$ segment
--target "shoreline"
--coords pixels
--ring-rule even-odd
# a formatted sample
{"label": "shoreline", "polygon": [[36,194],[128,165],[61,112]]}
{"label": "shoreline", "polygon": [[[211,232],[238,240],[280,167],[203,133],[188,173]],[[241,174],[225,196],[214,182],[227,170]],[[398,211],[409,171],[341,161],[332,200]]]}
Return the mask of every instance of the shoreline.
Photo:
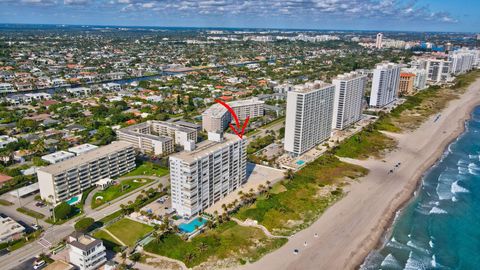
{"label": "shoreline", "polygon": [[[397,212],[405,207],[414,196],[414,192],[421,186],[421,181],[430,168],[440,160],[447,147],[465,131],[465,122],[471,118],[471,113],[480,103],[480,77],[468,86],[467,90],[456,99],[449,101],[443,110],[431,116],[417,128],[411,131],[399,134],[395,133],[389,134],[398,141],[398,147],[385,155],[383,159],[371,159],[365,160],[343,159],[344,161],[362,166],[370,170],[369,174],[358,181],[350,184],[346,196],[327,209],[311,226],[293,235],[287,243],[279,249],[266,255],[256,262],[235,268],[252,270],[275,269],[358,269],[363,263],[371,251],[382,245],[382,239],[392,226]],[[391,174],[386,173],[398,162],[402,164]],[[292,249],[299,249],[299,253],[295,256]],[[304,242],[309,242],[305,247]],[[437,120],[433,119],[440,115]]]}
{"label": "shoreline", "polygon": [[429,164],[424,162],[426,168],[419,177],[418,177],[411,181],[417,184],[412,185],[412,189],[408,191],[405,191],[405,194],[400,195],[401,198],[405,198],[405,200],[399,204],[398,208],[392,213],[385,213],[385,215],[391,215],[387,222],[386,226],[377,241],[370,250],[356,266],[355,269],[359,269],[364,263],[372,251],[381,248],[384,244],[383,240],[387,237],[393,226],[398,213],[404,210],[416,197],[415,192],[419,190],[422,186],[422,180],[432,167],[436,165],[442,158],[444,153],[450,145],[456,141],[461,135],[465,133],[466,129],[466,122],[470,120],[472,114],[476,107],[480,106],[480,100],[478,104],[474,105],[463,121],[460,119],[457,121],[463,124],[450,136],[451,140],[445,140],[446,144],[442,148],[438,156],[432,156],[433,163]]}

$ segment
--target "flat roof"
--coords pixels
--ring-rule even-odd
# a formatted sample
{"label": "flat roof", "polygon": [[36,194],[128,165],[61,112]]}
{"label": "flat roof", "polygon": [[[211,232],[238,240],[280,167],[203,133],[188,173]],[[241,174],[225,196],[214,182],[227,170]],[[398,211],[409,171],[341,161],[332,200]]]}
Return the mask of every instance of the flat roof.
{"label": "flat roof", "polygon": [[[237,135],[231,134],[224,134],[224,140],[221,142],[212,141],[208,140],[203,141],[197,144],[195,150],[191,151],[183,151],[172,155],[169,157],[180,159],[188,163],[192,163],[198,159],[200,159],[227,146],[237,142],[241,140]],[[245,137],[242,138],[245,139]]]}
{"label": "flat roof", "polygon": [[61,172],[70,170],[71,169],[90,162],[112,153],[117,152],[130,147],[134,147],[130,143],[119,141],[115,141],[108,145],[104,146],[98,148],[81,155],[62,161],[58,163],[47,166],[48,167],[39,168],[38,171],[40,171],[52,174],[57,174]]}
{"label": "flat roof", "polygon": [[90,150],[97,149],[98,147],[98,146],[86,143],[87,144],[84,144],[76,146],[69,148],[68,149],[69,152],[77,153],[83,153],[87,151],[92,151]]}
{"label": "flat roof", "polygon": [[304,83],[306,84],[296,85],[294,87],[293,92],[302,93],[308,93],[319,90],[324,89],[329,87],[333,87],[335,85],[319,80],[315,80],[317,81],[310,82]]}
{"label": "flat roof", "polygon": [[15,197],[19,197],[18,196],[22,197],[29,194],[39,190],[39,184],[37,181],[36,183],[23,187],[17,189],[9,192],[9,194]]}
{"label": "flat roof", "polygon": [[64,158],[72,157],[76,155],[75,154],[65,151],[61,150],[50,154],[45,155],[40,158],[45,159],[51,159],[56,160]]}

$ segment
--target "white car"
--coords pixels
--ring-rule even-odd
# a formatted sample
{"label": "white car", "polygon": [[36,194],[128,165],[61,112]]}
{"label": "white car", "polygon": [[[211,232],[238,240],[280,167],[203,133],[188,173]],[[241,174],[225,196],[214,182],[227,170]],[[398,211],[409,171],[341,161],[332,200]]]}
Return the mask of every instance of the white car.
{"label": "white car", "polygon": [[44,260],[39,261],[35,262],[34,266],[32,267],[36,270],[41,268],[46,264]]}

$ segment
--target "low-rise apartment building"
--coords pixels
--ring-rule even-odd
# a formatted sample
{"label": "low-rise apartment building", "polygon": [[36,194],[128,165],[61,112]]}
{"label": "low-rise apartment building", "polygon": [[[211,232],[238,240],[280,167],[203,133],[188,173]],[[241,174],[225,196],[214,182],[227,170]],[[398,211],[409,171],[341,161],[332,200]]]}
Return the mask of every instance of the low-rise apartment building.
{"label": "low-rise apartment building", "polygon": [[93,185],[102,178],[113,178],[129,172],[135,168],[135,152],[133,147],[130,143],[122,142],[114,142],[110,144],[90,151],[81,155],[38,169],[37,174],[41,198],[54,203],[67,200],[74,196],[79,194]]}
{"label": "low-rise apartment building", "polygon": [[69,258],[70,262],[74,265],[80,270],[92,270],[99,269],[99,267],[106,263],[106,249],[104,246],[102,241],[91,236],[76,232],[75,232],[69,236],[67,240],[69,251]]}
{"label": "low-rise apartment building", "polygon": [[126,127],[117,131],[117,136],[120,141],[131,143],[138,150],[144,153],[148,153],[156,155],[167,155],[175,151],[175,145],[185,145],[188,141],[197,141],[197,129],[186,127],[186,126],[174,123],[159,121],[147,121],[142,123]]}
{"label": "low-rise apartment building", "polygon": [[[202,126],[204,131],[211,132],[223,132],[227,128],[229,123],[233,120],[231,113],[223,106],[219,104],[214,104],[202,113]],[[257,98],[253,98],[248,100],[242,100],[230,102],[228,104],[233,110],[239,119],[240,120],[244,120],[249,117],[250,118],[260,117],[264,115],[265,102],[260,100]]]}

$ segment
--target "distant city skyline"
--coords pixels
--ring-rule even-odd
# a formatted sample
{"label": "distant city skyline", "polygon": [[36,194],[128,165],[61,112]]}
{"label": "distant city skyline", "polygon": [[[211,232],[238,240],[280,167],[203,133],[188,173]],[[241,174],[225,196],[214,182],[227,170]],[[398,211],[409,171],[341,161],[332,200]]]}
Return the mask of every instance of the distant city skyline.
{"label": "distant city skyline", "polygon": [[265,0],[252,1],[248,0],[182,0],[178,1],[142,0],[114,0],[108,1],[82,0],[0,0],[0,23],[46,24],[97,25],[186,27],[239,28],[317,29],[348,30],[409,31],[435,31],[480,32],[480,19],[476,13],[480,8],[480,2],[469,0],[453,1],[441,0],[320,0],[293,0],[287,1]]}

